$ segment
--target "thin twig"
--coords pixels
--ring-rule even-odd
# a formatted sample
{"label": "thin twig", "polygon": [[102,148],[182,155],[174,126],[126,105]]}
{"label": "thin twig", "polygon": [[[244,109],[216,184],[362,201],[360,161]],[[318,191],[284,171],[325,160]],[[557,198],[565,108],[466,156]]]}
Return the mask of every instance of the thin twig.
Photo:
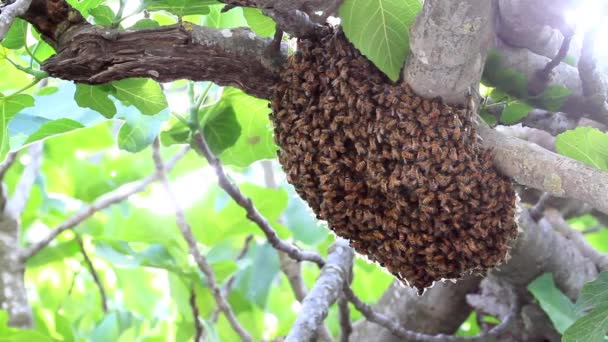
{"label": "thin twig", "polygon": [[199,317],[200,315],[198,307],[196,301],[196,291],[193,285],[190,290],[190,297],[189,301],[191,308],[193,316],[195,329],[195,333],[194,342],[204,341],[202,338],[203,334],[203,327]]}
{"label": "thin twig", "polygon": [[563,61],[567,54],[570,46],[571,41],[574,35],[574,29],[566,28],[561,31],[564,37],[562,43],[558,52],[554,58],[546,64],[544,68],[540,70],[537,74],[539,78],[545,82],[549,80],[552,71],[556,67]]}
{"label": "thin twig", "polygon": [[[157,171],[154,174],[143,179],[135,182],[125,184],[114,190],[98,197],[93,204],[89,205],[61,224],[40,241],[21,251],[20,256],[21,261],[25,261],[39,252],[58,236],[58,235],[67,230],[73,228],[99,211],[117,203],[122,202],[134,194],[142,191],[152,182],[159,180],[160,176]],[[180,159],[189,151],[189,147],[185,147],[174,156],[166,165],[166,170],[171,170]]]}
{"label": "thin twig", "polygon": [[84,259],[88,269],[99,291],[101,298],[101,302],[103,311],[106,312],[108,311],[107,302],[107,297],[105,289],[101,281],[101,279],[92,262],[86,251],[83,241],[80,235],[76,233],[76,237],[75,239],[79,246]]}
{"label": "thin twig", "polygon": [[[236,261],[241,260],[247,253],[250,247],[251,243],[253,239],[253,235],[248,235],[242,248],[239,254],[236,258]],[[236,280],[236,274],[233,274],[224,285],[223,290],[224,295],[227,296],[229,295],[233,288]],[[211,323],[215,323],[217,321],[220,311],[216,308],[212,313],[209,320]]]}
{"label": "thin twig", "polygon": [[159,179],[174,207],[177,224],[182,234],[188,245],[190,253],[193,257],[200,270],[206,277],[208,285],[212,291],[213,295],[218,306],[222,311],[235,331],[243,341],[252,342],[253,340],[250,334],[240,324],[217,282],[213,269],[204,256],[198,251],[197,242],[190,226],[186,219],[185,214],[171,188],[167,175],[167,171],[160,155],[160,143],[157,137],[153,144],[153,157]]}
{"label": "thin twig", "polygon": [[8,212],[15,218],[19,218],[27,203],[32,188],[39,173],[42,161],[43,147],[43,142],[38,142],[31,145],[29,149],[30,162],[26,165],[13,194],[8,203]]}
{"label": "thin twig", "polygon": [[529,209],[529,213],[532,218],[535,222],[538,222],[542,217],[547,205],[547,203],[551,196],[547,193],[546,192],[542,194],[537,202],[533,207]]}
{"label": "thin twig", "polygon": [[601,224],[582,230],[581,233],[585,235],[588,234],[590,234],[598,232],[606,228],[602,225]]}
{"label": "thin twig", "polygon": [[273,247],[286,253],[292,258],[299,261],[306,260],[314,263],[321,267],[325,264],[324,260],[318,253],[310,251],[305,251],[301,250],[294,245],[282,240],[277,234],[266,219],[260,213],[249,198],[245,197],[237,186],[230,181],[223,169],[219,160],[210,149],[206,141],[199,131],[194,136],[194,142],[197,148],[204,156],[212,167],[215,169],[220,187],[239,205],[246,210],[248,219],[254,222],[262,230]]}
{"label": "thin twig", "polygon": [[344,291],[346,296],[359,312],[361,312],[368,321],[375,323],[391,331],[394,335],[410,341],[431,342],[456,342],[487,341],[500,335],[506,332],[518,315],[520,308],[517,298],[512,305],[512,309],[508,316],[498,325],[487,332],[483,332],[476,336],[468,337],[441,334],[435,335],[431,335],[420,333],[405,329],[396,321],[378,312],[374,311],[372,307],[364,302],[356,296],[350,287],[345,286]]}
{"label": "thin twig", "polygon": [[6,157],[5,160],[0,163],[0,180],[3,180],[5,175],[9,168],[13,165],[16,160],[16,159],[18,152],[9,152]]}

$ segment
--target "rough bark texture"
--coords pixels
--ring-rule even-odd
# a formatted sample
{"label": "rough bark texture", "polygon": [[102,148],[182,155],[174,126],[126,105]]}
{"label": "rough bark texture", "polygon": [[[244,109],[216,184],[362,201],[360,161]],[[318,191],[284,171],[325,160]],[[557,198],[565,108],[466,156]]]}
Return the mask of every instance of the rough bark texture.
{"label": "rough bark texture", "polygon": [[404,78],[417,94],[429,98],[439,96],[451,104],[463,104],[470,87],[479,83],[487,55],[487,50],[491,46],[493,35],[494,1],[465,0],[463,1],[425,1],[422,12],[418,16],[415,24],[410,31],[410,41],[411,55],[404,71]]}
{"label": "rough bark texture", "polygon": [[[450,282],[436,284],[433,288],[426,291],[423,296],[418,296],[415,290],[406,287],[395,281],[373,308],[399,321],[402,326],[414,331],[432,334],[443,333],[451,333],[457,329],[470,313],[471,307],[466,303],[465,295],[476,290],[479,283],[479,277],[468,277],[455,284]],[[367,342],[373,336],[375,341],[391,342],[404,341],[387,330],[367,321],[362,321],[355,326],[351,341]]]}
{"label": "rough bark texture", "polygon": [[63,37],[61,47],[58,53],[43,64],[43,69],[53,76],[91,84],[101,84],[128,77],[151,77],[159,81],[164,82],[187,78],[193,80],[206,80],[213,79],[216,84],[236,86],[256,97],[266,97],[269,90],[276,81],[274,75],[285,60],[285,51],[273,55],[271,47],[272,40],[260,38],[248,29],[215,29],[186,24],[146,30],[123,31],[87,26]]}
{"label": "rough bark texture", "polygon": [[528,143],[516,138],[505,136],[491,129],[485,123],[481,122],[478,126],[478,133],[482,137],[484,147],[493,149],[495,153],[495,166],[504,174],[513,178],[517,183],[539,189],[559,197],[569,197],[590,203],[604,213],[608,213],[608,185],[608,173],[585,165],[580,162],[550,152],[537,145]]}
{"label": "rough bark texture", "polygon": [[27,328],[33,326],[33,319],[31,309],[28,303],[24,279],[25,264],[19,260],[19,227],[17,219],[7,213],[5,192],[3,187],[2,201],[3,213],[0,217],[0,310],[6,310],[9,316],[9,320],[8,324],[13,327]]}
{"label": "rough bark texture", "polygon": [[349,246],[347,241],[343,239],[338,239],[330,249],[326,263],[322,269],[318,279],[302,303],[302,308],[290,332],[285,339],[286,342],[303,342],[310,341],[315,334],[318,327],[322,325],[327,315],[329,308],[339,297],[342,292],[343,285],[347,284],[350,266],[353,262],[354,252]]}

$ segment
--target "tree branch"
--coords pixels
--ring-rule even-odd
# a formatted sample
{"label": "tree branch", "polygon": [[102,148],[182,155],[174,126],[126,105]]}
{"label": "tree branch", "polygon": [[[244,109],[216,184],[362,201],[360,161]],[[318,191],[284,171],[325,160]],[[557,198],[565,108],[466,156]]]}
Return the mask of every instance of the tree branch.
{"label": "tree branch", "polygon": [[608,192],[608,172],[587,166],[582,163],[546,150],[537,145],[525,142],[519,139],[505,136],[487,126],[483,120],[479,120],[478,133],[483,138],[483,146],[493,150],[495,154],[495,165],[501,173],[514,179],[517,183],[541,190],[558,197],[567,197],[583,201],[608,214],[608,197],[604,195]]}
{"label": "tree branch", "polygon": [[218,158],[214,155],[202,134],[198,131],[194,136],[194,143],[197,149],[207,160],[211,166],[215,169],[218,179],[219,186],[239,205],[246,210],[248,219],[255,223],[262,230],[273,247],[288,254],[292,259],[300,261],[304,260],[313,262],[321,268],[324,264],[324,260],[317,252],[305,251],[299,249],[295,246],[281,239],[271,226],[267,219],[263,217],[254,205],[251,200],[243,195],[236,185],[231,182],[225,173]]}
{"label": "tree branch", "polygon": [[302,303],[302,308],[297,318],[285,340],[287,342],[310,341],[319,327],[321,327],[330,307],[339,297],[342,289],[345,285],[348,286],[348,278],[350,266],[354,256],[354,251],[348,246],[348,241],[339,238],[330,248],[327,260],[315,284]]}
{"label": "tree branch", "polygon": [[18,219],[25,208],[32,188],[39,173],[42,161],[43,147],[43,142],[38,142],[31,145],[29,149],[29,162],[26,166],[23,172],[12,196],[7,205],[7,212],[16,219]]}
{"label": "tree branch", "polygon": [[[160,179],[160,174],[156,171],[154,174],[143,179],[135,182],[125,184],[114,190],[99,197],[90,205],[86,207],[64,222],[52,231],[44,238],[38,242],[21,251],[20,258],[23,261],[27,260],[39,252],[58,236],[58,235],[67,230],[73,228],[99,211],[124,200],[134,194],[142,191],[151,183]],[[166,165],[166,170],[171,170],[180,159],[189,151],[188,146],[176,154]]]}
{"label": "tree branch", "polygon": [[43,63],[42,68],[54,77],[92,84],[100,84],[131,77],[146,77],[165,82],[181,79],[188,79],[196,81],[210,80],[220,85],[230,85],[235,86],[254,96],[261,97],[269,97],[271,87],[276,83],[279,67],[285,62],[286,48],[278,54],[267,53],[273,43],[272,39],[260,38],[246,28],[218,29],[187,24],[151,29],[125,31],[108,29],[86,25],[69,33],[69,37],[65,37],[66,43],[60,46],[57,54]]}
{"label": "tree branch", "polygon": [[177,224],[183,236],[189,247],[189,251],[201,272],[205,275],[207,283],[211,291],[218,306],[224,314],[232,327],[244,342],[253,342],[251,335],[244,329],[237,319],[222,291],[217,283],[213,269],[205,257],[201,254],[199,250],[191,228],[186,219],[185,214],[171,188],[167,174],[167,170],[160,155],[160,143],[158,137],[153,144],[153,157],[159,179],[167,194],[174,208]]}
{"label": "tree branch", "polygon": [[17,0],[11,4],[0,7],[0,41],[2,41],[10,28],[15,18],[26,13],[31,4],[32,0]]}
{"label": "tree branch", "polygon": [[79,234],[76,234],[76,241],[78,244],[88,269],[99,291],[101,299],[101,303],[103,311],[107,313],[108,309],[107,304],[107,295],[104,287],[101,281],[101,279],[92,262],[86,251],[82,238]]}

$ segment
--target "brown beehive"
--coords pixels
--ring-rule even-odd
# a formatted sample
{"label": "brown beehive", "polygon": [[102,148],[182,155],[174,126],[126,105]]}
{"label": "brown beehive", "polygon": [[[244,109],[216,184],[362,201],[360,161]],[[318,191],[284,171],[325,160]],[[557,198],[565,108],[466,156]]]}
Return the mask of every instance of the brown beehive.
{"label": "brown beehive", "polygon": [[336,234],[347,239],[357,251],[383,266],[395,276],[420,290],[443,278],[454,279],[472,272],[482,273],[504,260],[510,241],[516,236],[515,211],[515,194],[510,180],[498,174],[493,167],[491,153],[480,149],[470,111],[445,105],[438,99],[429,100],[417,97],[406,84],[393,84],[348,42],[341,31],[325,27],[314,37],[299,40],[297,53],[291,57],[281,76],[282,82],[277,85],[272,105],[276,141],[280,147],[279,159],[287,174],[288,180],[309,204],[319,219],[325,220]]}

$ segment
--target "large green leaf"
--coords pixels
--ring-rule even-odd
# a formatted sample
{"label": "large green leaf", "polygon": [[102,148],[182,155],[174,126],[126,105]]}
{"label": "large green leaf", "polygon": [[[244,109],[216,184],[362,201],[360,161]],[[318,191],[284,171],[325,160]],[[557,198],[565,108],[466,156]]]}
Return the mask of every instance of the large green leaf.
{"label": "large green leaf", "polygon": [[92,15],[95,20],[95,24],[105,26],[110,26],[114,21],[116,16],[114,12],[109,7],[104,5],[100,5],[90,10],[90,14]]}
{"label": "large green leaf", "polygon": [[268,242],[252,247],[246,257],[251,258],[253,262],[245,269],[239,272],[237,279],[237,288],[244,293],[248,300],[256,304],[263,309],[265,308],[269,292],[271,290],[273,281],[279,272],[279,260],[277,252]]}
{"label": "large green leaf", "polygon": [[409,29],[423,5],[420,0],[345,0],[340,9],[340,14],[344,31],[349,40],[368,58],[394,82],[398,79],[406,58],[409,52]]}
{"label": "large green leaf", "polygon": [[155,115],[143,115],[133,112],[123,112],[116,117],[119,118],[126,119],[118,134],[118,144],[121,149],[134,153],[139,152],[148,147],[159,134],[162,125],[168,118],[167,110]]}
{"label": "large green leaf", "polygon": [[0,93],[0,159],[3,159],[5,154],[8,152],[9,148],[8,122],[19,112],[25,108],[34,106],[34,99],[32,96],[25,94],[20,94],[8,97],[5,97]]}
{"label": "large green leaf", "polygon": [[137,108],[142,114],[149,115],[157,114],[164,109],[166,109],[168,104],[164,94],[159,84],[153,80],[138,78],[132,78],[113,82],[112,84],[116,89],[114,96],[120,100],[127,102]]}
{"label": "large green leaf", "polygon": [[25,45],[27,33],[27,22],[19,18],[16,18],[10,28],[5,37],[1,42],[2,46],[3,46],[9,49],[20,49]]}
{"label": "large green leaf", "polygon": [[242,8],[238,7],[231,10],[227,12],[221,12],[224,6],[225,5],[218,5],[216,6],[211,6],[209,14],[204,17],[202,24],[209,27],[220,28],[232,28],[244,26],[247,26],[247,22],[244,17]]}
{"label": "large green leaf", "polygon": [[241,133],[241,126],[237,120],[234,108],[230,105],[228,101],[221,101],[215,105],[202,109],[199,115],[202,119],[201,125],[205,137],[213,153],[218,155],[229,147],[233,146],[238,139]]}
{"label": "large green leaf", "polygon": [[576,129],[567,131],[557,136],[556,141],[556,150],[561,154],[580,161],[591,166],[604,170],[608,170],[608,135],[595,128],[589,127],[577,127]]}
{"label": "large green leaf", "polygon": [[218,2],[214,0],[144,0],[144,6],[150,11],[166,11],[179,16],[203,14],[209,13],[209,5],[217,4]]}
{"label": "large green leaf", "polygon": [[243,14],[250,28],[258,35],[262,37],[273,37],[276,27],[276,23],[269,17],[262,13],[260,9],[247,7],[249,8],[243,8]]}
{"label": "large green leaf", "polygon": [[509,125],[517,123],[529,114],[529,112],[533,110],[533,108],[525,102],[516,101],[508,104],[504,110],[501,115],[501,123]]}
{"label": "large green leaf", "polygon": [[578,313],[583,314],[592,310],[597,306],[608,305],[608,272],[601,272],[595,280],[587,283],[581,291],[576,303],[575,308]]}
{"label": "large green leaf", "polygon": [[565,342],[600,342],[605,341],[605,337],[608,330],[608,305],[604,305],[598,307],[589,314],[583,317],[577,321],[565,331],[562,341]]}
{"label": "large green leaf", "polygon": [[528,288],[538,301],[540,305],[548,315],[557,330],[562,333],[577,320],[578,317],[574,309],[574,305],[556,286],[550,273],[545,273],[528,285]]}
{"label": "large green leaf", "polygon": [[113,117],[116,113],[116,107],[113,101],[109,97],[110,94],[108,86],[94,86],[83,84],[77,84],[74,98],[76,102],[80,107],[84,107],[92,109],[100,113],[107,118]]}
{"label": "large green leaf", "polygon": [[222,97],[222,101],[228,101],[234,110],[242,132],[234,145],[227,149],[220,155],[220,159],[226,164],[245,167],[258,160],[272,158],[276,158],[277,147],[274,142],[271,125],[269,117],[268,101],[258,99],[248,95],[241,91],[233,88],[226,88]]}
{"label": "large green leaf", "polygon": [[563,86],[555,85],[549,85],[543,92],[539,97],[538,101],[542,107],[550,111],[554,112],[559,111],[568,98],[572,92],[569,88]]}
{"label": "large green leaf", "polygon": [[25,144],[41,140],[57,135],[69,132],[78,129],[85,127],[80,123],[70,119],[60,119],[58,120],[50,121],[43,124],[37,131],[30,135]]}

